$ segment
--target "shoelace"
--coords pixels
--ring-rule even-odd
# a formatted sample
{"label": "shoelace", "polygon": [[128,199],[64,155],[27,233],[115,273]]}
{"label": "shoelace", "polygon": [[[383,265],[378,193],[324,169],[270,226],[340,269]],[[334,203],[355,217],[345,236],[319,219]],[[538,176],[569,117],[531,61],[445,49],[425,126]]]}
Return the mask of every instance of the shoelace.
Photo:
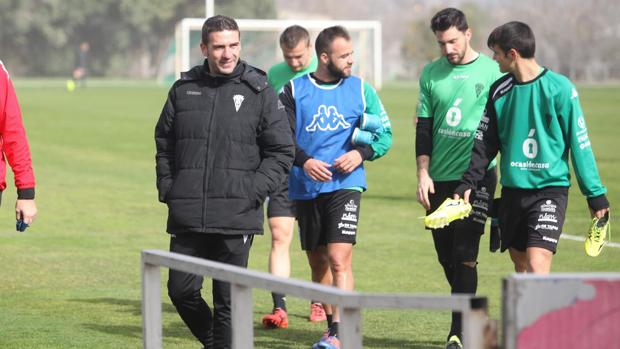
{"label": "shoelace", "polygon": [[[607,222],[603,222],[603,219],[600,219],[597,223],[593,230],[593,231],[590,232],[590,238],[594,240],[595,242],[599,243],[601,239],[601,235]],[[592,234],[594,235],[592,238]]]}
{"label": "shoelace", "polygon": [[[597,227],[598,228],[595,228],[593,232],[590,232],[590,238],[596,242],[596,243],[600,242],[600,239],[602,230]],[[594,235],[593,237],[591,236]]]}

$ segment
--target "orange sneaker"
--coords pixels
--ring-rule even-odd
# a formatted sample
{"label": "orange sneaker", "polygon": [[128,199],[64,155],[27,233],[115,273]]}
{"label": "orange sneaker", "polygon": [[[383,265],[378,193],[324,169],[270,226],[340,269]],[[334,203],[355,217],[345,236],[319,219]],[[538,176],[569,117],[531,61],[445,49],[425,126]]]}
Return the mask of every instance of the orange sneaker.
{"label": "orange sneaker", "polygon": [[327,319],[325,311],[322,304],[320,303],[311,303],[309,319],[309,321],[314,322],[326,321]]}
{"label": "orange sneaker", "polygon": [[271,314],[268,314],[263,317],[262,321],[263,327],[267,329],[284,328],[282,329],[288,328],[288,316],[286,311],[281,308],[275,308]]}

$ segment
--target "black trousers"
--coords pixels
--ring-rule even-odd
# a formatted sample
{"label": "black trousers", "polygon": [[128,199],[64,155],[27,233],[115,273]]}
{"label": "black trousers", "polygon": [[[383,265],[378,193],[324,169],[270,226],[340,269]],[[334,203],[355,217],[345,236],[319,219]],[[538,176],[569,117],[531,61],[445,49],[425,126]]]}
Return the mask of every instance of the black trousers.
{"label": "black trousers", "polygon": [[[213,311],[201,296],[201,291],[204,277],[170,269],[168,284],[168,294],[177,311],[192,333],[207,349],[230,349],[232,344],[230,283],[214,280],[212,285]],[[171,237],[170,250],[172,252],[243,267],[247,267],[250,248],[253,240],[253,235],[190,234],[179,234]]]}

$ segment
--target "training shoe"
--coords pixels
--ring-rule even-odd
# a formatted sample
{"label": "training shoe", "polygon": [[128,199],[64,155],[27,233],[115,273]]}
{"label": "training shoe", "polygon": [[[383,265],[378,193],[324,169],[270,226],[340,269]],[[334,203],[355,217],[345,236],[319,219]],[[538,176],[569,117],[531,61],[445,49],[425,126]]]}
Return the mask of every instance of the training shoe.
{"label": "training shoe", "polygon": [[311,303],[310,310],[309,321],[314,322],[326,321],[327,319],[325,311],[323,305],[320,303]]}
{"label": "training shoe", "polygon": [[329,336],[325,337],[325,333],[323,337],[318,342],[314,343],[311,349],[340,349],[341,347],[339,339],[335,336]]}
{"label": "training shoe", "polygon": [[593,218],[591,226],[589,230],[587,239],[585,241],[585,250],[587,255],[594,257],[598,256],[602,250],[604,246],[609,240],[611,237],[611,232],[609,220],[609,213],[606,213],[605,216],[599,219],[597,217]]}
{"label": "training shoe", "polygon": [[262,318],[263,327],[267,329],[284,328],[282,329],[288,328],[288,316],[286,311],[281,308],[275,308],[272,313],[265,316]]}
{"label": "training shoe", "polygon": [[472,207],[469,203],[466,203],[461,199],[456,200],[448,198],[433,212],[425,217],[424,220],[425,226],[432,229],[436,229],[444,227],[448,225],[453,221],[458,219],[462,219],[466,217],[471,213]]}
{"label": "training shoe", "polygon": [[328,327],[323,333],[322,337],[321,338],[318,342],[314,343],[311,349],[314,349],[321,348],[317,346],[322,342],[325,341],[329,338],[329,333],[330,331]]}
{"label": "training shoe", "polygon": [[463,349],[463,346],[458,336],[454,335],[450,337],[446,345],[446,349]]}

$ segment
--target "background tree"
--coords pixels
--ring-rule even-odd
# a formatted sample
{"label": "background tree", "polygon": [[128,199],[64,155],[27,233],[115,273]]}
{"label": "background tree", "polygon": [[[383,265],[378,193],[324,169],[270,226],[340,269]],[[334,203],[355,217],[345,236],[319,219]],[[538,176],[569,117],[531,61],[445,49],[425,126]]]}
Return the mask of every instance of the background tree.
{"label": "background tree", "polygon": [[[76,52],[80,43],[85,41],[90,43],[89,66],[90,73],[96,76],[143,77],[154,77],[166,49],[173,38],[175,24],[181,19],[187,17],[204,17],[205,10],[203,1],[165,0],[100,0],[96,1],[66,0],[0,0],[0,21],[2,28],[0,35],[1,59],[10,66],[14,74],[34,76],[69,76],[74,65]],[[219,14],[226,14],[236,18],[276,18],[275,6],[272,0],[256,2],[251,0],[216,0],[216,9]]]}
{"label": "background tree", "polygon": [[[502,0],[450,1],[440,4],[435,0],[387,0],[379,1],[339,0],[315,0],[310,7],[307,0],[215,0],[216,12],[238,18],[295,18],[380,20],[383,26],[383,72],[386,79],[400,78],[415,79],[423,65],[439,55],[436,43],[429,26],[430,17],[439,9],[448,6],[456,6],[466,13],[474,33],[474,48],[487,53],[486,40],[491,29],[510,20],[521,20],[531,25],[537,37],[537,57],[541,63],[578,81],[598,81],[620,79],[620,51],[616,44],[620,38],[620,7],[615,0],[524,0],[518,1]],[[70,76],[79,42],[90,42],[90,73],[95,76],[137,77],[154,78],[173,37],[175,24],[184,17],[204,17],[204,1],[168,0],[0,0],[0,57],[10,68],[13,73],[22,76]],[[252,55],[261,53],[245,51],[243,56],[251,60]],[[259,40],[249,32],[244,40]]]}

